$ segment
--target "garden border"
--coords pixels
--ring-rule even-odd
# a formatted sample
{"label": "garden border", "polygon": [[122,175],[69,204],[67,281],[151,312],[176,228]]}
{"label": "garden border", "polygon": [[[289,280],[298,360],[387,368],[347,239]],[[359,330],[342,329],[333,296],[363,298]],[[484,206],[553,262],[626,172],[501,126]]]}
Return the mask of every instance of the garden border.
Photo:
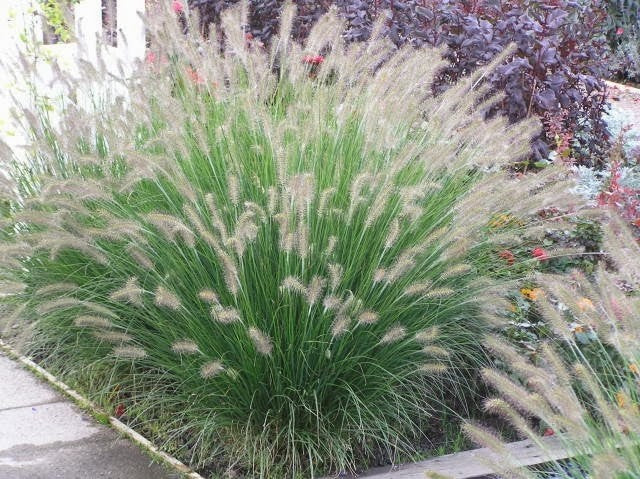
{"label": "garden border", "polygon": [[4,352],[11,358],[19,362],[32,372],[40,376],[57,389],[70,398],[79,406],[94,416],[107,416],[109,425],[119,433],[124,436],[153,457],[153,458],[170,467],[187,479],[206,479],[176,458],[161,450],[146,438],[113,416],[109,415],[104,410],[37,364],[26,356],[22,355],[2,339],[0,339],[0,350]]}

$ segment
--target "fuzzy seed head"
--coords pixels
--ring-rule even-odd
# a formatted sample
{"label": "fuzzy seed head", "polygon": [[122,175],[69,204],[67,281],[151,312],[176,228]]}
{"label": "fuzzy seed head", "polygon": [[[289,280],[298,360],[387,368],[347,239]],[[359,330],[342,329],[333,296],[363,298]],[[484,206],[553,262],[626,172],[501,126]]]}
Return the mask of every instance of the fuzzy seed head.
{"label": "fuzzy seed head", "polygon": [[248,332],[249,336],[253,343],[258,353],[266,356],[270,356],[273,348],[273,345],[270,338],[264,333],[258,329],[254,327],[249,327]]}
{"label": "fuzzy seed head", "polygon": [[200,369],[200,374],[203,379],[209,379],[214,377],[224,371],[225,369],[221,361],[215,360],[216,361],[211,361],[204,364]]}
{"label": "fuzzy seed head", "polygon": [[380,344],[389,344],[394,343],[403,339],[406,335],[406,328],[402,326],[393,326],[388,330],[380,340]]}
{"label": "fuzzy seed head", "polygon": [[429,291],[432,286],[432,281],[424,281],[422,282],[413,284],[407,287],[404,292],[408,296],[421,296],[425,294]]}
{"label": "fuzzy seed head", "polygon": [[332,336],[335,339],[341,336],[348,331],[348,329],[350,322],[350,318],[346,316],[342,315],[338,315],[333,322],[331,326],[331,330]]}
{"label": "fuzzy seed head", "polygon": [[186,339],[178,340],[173,343],[171,347],[172,351],[178,354],[188,355],[197,354],[199,351],[198,345],[194,341]]}
{"label": "fuzzy seed head", "polygon": [[113,349],[113,354],[117,357],[124,359],[141,359],[146,357],[147,355],[146,351],[142,348],[134,346],[118,346]]}
{"label": "fuzzy seed head", "polygon": [[358,322],[362,324],[373,324],[378,321],[379,317],[378,314],[372,311],[363,311],[358,317]]}
{"label": "fuzzy seed head", "polygon": [[163,286],[158,286],[155,292],[155,304],[160,307],[165,307],[170,309],[177,310],[181,307],[181,303],[177,295],[171,292]]}
{"label": "fuzzy seed head", "polygon": [[331,290],[335,290],[339,285],[342,278],[343,273],[343,269],[342,265],[336,263],[332,263],[328,265],[329,275],[329,286]]}
{"label": "fuzzy seed head", "polygon": [[430,299],[438,299],[447,298],[454,295],[455,291],[450,288],[436,288],[424,293],[423,297]]}
{"label": "fuzzy seed head", "polygon": [[102,341],[105,341],[113,343],[117,343],[128,342],[134,339],[128,334],[116,331],[97,331],[93,333],[93,336]]}
{"label": "fuzzy seed head", "polygon": [[219,304],[219,301],[218,296],[215,291],[208,289],[203,289],[205,290],[201,290],[198,294],[199,299],[207,303],[214,304]]}
{"label": "fuzzy seed head", "polygon": [[219,322],[223,324],[228,324],[240,321],[241,317],[239,311],[233,308],[229,307],[222,307],[214,305],[211,310],[211,314],[214,319]]}
{"label": "fuzzy seed head", "polygon": [[418,369],[420,373],[431,375],[437,375],[444,374],[448,369],[447,365],[440,363],[425,363],[420,365]]}
{"label": "fuzzy seed head", "polygon": [[74,320],[74,324],[79,327],[100,328],[108,329],[113,326],[112,322],[108,319],[100,316],[92,315],[81,315]]}
{"label": "fuzzy seed head", "polygon": [[319,276],[314,276],[305,292],[305,297],[310,306],[316,304],[319,300],[324,290],[326,283],[326,279]]}
{"label": "fuzzy seed head", "polygon": [[419,332],[415,336],[415,340],[420,343],[427,344],[433,342],[439,335],[439,328],[436,326],[434,326]]}
{"label": "fuzzy seed head", "polygon": [[60,282],[62,283],[54,283],[44,287],[38,289],[34,293],[36,297],[49,296],[47,295],[60,294],[70,292],[75,290],[79,287],[73,283]]}
{"label": "fuzzy seed head", "polygon": [[126,283],[123,287],[111,293],[110,298],[115,301],[119,301],[132,304],[139,306],[142,306],[143,303],[142,298],[142,294],[144,290],[139,286],[137,277],[131,277]]}

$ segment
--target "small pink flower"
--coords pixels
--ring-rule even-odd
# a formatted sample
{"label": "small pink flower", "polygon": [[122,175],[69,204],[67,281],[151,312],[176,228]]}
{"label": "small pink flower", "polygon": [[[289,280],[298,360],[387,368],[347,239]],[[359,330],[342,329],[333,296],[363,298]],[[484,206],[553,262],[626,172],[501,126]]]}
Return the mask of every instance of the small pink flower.
{"label": "small pink flower", "polygon": [[184,10],[184,6],[182,2],[178,0],[174,0],[172,3],[172,8],[174,12],[174,13],[179,14],[183,12]]}
{"label": "small pink flower", "polygon": [[555,433],[553,429],[551,428],[546,428],[543,433],[543,436],[546,437],[553,436]]}
{"label": "small pink flower", "polygon": [[543,248],[538,247],[533,249],[531,253],[533,257],[539,260],[539,261],[543,261],[549,259],[549,257],[547,253]]}
{"label": "small pink flower", "polygon": [[624,32],[624,28],[620,27],[619,26],[616,30],[616,35],[619,36],[623,34]]}
{"label": "small pink flower", "polygon": [[312,65],[319,65],[324,62],[324,57],[321,55],[308,55],[304,57],[303,58],[302,62]]}
{"label": "small pink flower", "polygon": [[157,57],[155,53],[151,51],[149,51],[146,56],[145,61],[148,64],[152,64],[156,63],[157,59]]}
{"label": "small pink flower", "polygon": [[204,80],[197,70],[189,67],[186,67],[186,72],[189,77],[194,84],[200,85],[204,83]]}

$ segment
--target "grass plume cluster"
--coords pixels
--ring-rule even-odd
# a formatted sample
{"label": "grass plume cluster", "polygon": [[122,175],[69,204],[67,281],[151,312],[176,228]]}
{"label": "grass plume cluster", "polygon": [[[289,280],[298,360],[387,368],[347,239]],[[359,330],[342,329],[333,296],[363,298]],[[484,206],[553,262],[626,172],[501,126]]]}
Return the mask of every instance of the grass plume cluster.
{"label": "grass plume cluster", "polygon": [[[467,370],[484,361],[479,340],[489,326],[481,315],[482,304],[496,297],[499,284],[481,275],[475,260],[491,241],[508,243],[544,233],[545,225],[533,213],[550,204],[566,203],[566,172],[553,166],[533,177],[513,178],[503,167],[527,155],[536,126],[533,120],[510,126],[500,117],[485,121],[482,114],[497,98],[487,98],[483,80],[500,59],[434,98],[430,86],[443,63],[440,50],[396,48],[375,29],[369,42],[346,47],[341,38],[342,25],[332,12],[318,22],[304,47],[289,40],[294,8],[286,6],[279,35],[268,52],[246,42],[242,27],[246,5],[223,14],[224,37],[212,33],[206,41],[171,18],[149,23],[155,61],[113,91],[127,91],[126,97],[112,99],[109,110],[96,115],[70,105],[57,131],[27,114],[38,142],[31,163],[14,169],[15,184],[9,188],[1,257],[11,302],[22,306],[6,319],[30,333],[26,347],[67,373],[98,369],[130,409],[145,417],[163,418],[167,440],[180,443],[194,465],[223,464],[264,478],[350,469],[382,449],[389,454],[414,451],[423,422],[438,408],[442,395],[464,389]],[[489,220],[498,213],[518,216],[526,225],[506,234],[490,235]],[[322,64],[304,62],[306,55],[324,54]]]}
{"label": "grass plume cluster", "polygon": [[[640,477],[640,300],[638,293],[640,286],[640,247],[621,219],[613,218],[606,228],[604,248],[609,257],[609,265],[603,264],[592,282],[577,272],[570,277],[540,276],[546,295],[538,300],[547,323],[560,341],[559,345],[546,345],[535,364],[524,358],[512,347],[494,339],[486,343],[509,367],[511,374],[487,369],[483,377],[500,393],[498,397],[486,401],[486,409],[505,418],[522,434],[545,448],[541,438],[541,429],[553,430],[573,457],[570,468],[561,464],[556,464],[559,477],[617,479]],[[506,477],[528,478],[545,477],[515,466],[517,458],[510,457],[500,440],[480,425],[467,424],[467,431],[473,439],[500,454],[502,463],[497,465]]]}

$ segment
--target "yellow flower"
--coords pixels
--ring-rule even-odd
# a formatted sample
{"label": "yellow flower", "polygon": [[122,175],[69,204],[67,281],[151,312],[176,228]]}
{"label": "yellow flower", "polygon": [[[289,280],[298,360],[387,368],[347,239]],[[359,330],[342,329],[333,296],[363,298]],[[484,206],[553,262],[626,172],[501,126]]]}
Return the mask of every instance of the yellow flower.
{"label": "yellow flower", "polygon": [[535,288],[531,289],[527,288],[523,288],[519,291],[524,297],[532,301],[536,301],[539,298],[544,295],[544,292],[539,288]]}
{"label": "yellow flower", "polygon": [[595,309],[593,303],[589,298],[583,297],[577,301],[577,305],[580,310],[583,311],[589,310],[593,310]]}
{"label": "yellow flower", "polygon": [[633,373],[637,375],[640,375],[640,368],[634,363],[633,363],[629,365],[629,370]]}
{"label": "yellow flower", "polygon": [[618,391],[615,395],[615,399],[617,404],[619,408],[624,408],[626,404],[626,396],[624,392],[622,391]]}
{"label": "yellow flower", "polygon": [[512,304],[510,304],[509,308],[509,312],[510,311],[514,313],[517,312],[517,308],[516,305]]}

